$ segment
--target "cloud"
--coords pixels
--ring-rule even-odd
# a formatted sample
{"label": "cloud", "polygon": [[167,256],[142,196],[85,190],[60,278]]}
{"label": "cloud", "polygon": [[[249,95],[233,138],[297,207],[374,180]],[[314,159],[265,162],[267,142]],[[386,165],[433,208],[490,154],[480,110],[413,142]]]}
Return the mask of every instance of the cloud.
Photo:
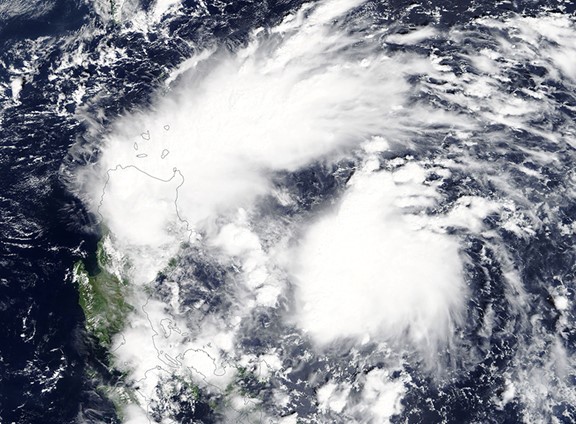
{"label": "cloud", "polygon": [[[138,382],[147,402],[164,376],[191,373],[206,386],[223,389],[234,377],[233,357],[243,354],[235,343],[240,322],[255,308],[274,308],[292,282],[295,289],[291,320],[320,347],[348,338],[364,346],[369,342],[408,344],[429,359],[454,337],[453,329],[462,322],[467,295],[459,240],[445,230],[449,227],[468,233],[482,233],[487,215],[507,212],[514,216],[507,222],[512,229],[529,211],[500,157],[502,140],[510,139],[508,130],[521,129],[554,142],[574,143],[572,122],[563,123],[566,132],[548,131],[546,117],[556,109],[539,91],[526,92],[527,96],[512,96],[506,89],[513,68],[536,58],[535,42],[542,37],[548,40],[542,50],[543,64],[552,76],[574,78],[570,56],[573,31],[563,20],[509,21],[505,25],[483,19],[476,25],[531,28],[518,32],[525,42],[514,45],[498,36],[477,51],[469,52],[466,29],[443,32],[424,29],[405,35],[388,35],[385,28],[350,31],[339,18],[362,2],[343,0],[307,5],[274,28],[256,31],[246,46],[234,52],[215,50],[202,51],[175,70],[151,107],[119,117],[102,142],[99,163],[76,172],[83,197],[110,230],[110,243],[127,258],[131,283],[146,284],[178,253],[181,241],[197,242],[198,251],[235,269],[233,285],[226,294],[235,299],[226,316],[203,315],[201,328],[192,330],[190,320],[178,314],[181,303],[178,282],[166,280],[161,284],[174,292],[170,301],[150,298],[135,289],[130,324],[117,339],[116,364]],[[254,205],[272,191],[272,176],[283,171],[297,171],[317,161],[329,161],[347,155],[362,163],[336,207],[304,225],[304,231],[290,227],[277,247],[266,245],[252,224]],[[354,414],[381,422],[400,412],[405,386],[379,370],[367,373],[361,395],[363,405],[347,405],[348,387],[326,385],[317,395],[323,410],[337,413],[353,407]],[[510,207],[479,192],[460,196],[435,215],[430,212],[442,201],[438,185],[453,169],[510,195]],[[427,37],[450,41],[447,57],[438,57],[439,51],[422,47],[413,53],[387,52],[380,42],[403,44],[407,52],[413,43],[424,45]],[[559,154],[515,141],[516,147],[537,164],[553,163]],[[423,160],[406,158],[382,161],[397,146],[437,158]],[[513,273],[505,272],[511,293],[521,293],[522,280]],[[282,261],[274,255],[293,237],[294,247]],[[509,302],[523,309],[525,298],[509,293]],[[455,45],[465,51],[456,65],[451,52]],[[127,420],[141,421],[140,412],[128,409]],[[276,194],[288,205],[292,200],[288,191]],[[188,273],[186,284],[199,284]],[[495,154],[484,160],[478,151]]]}
{"label": "cloud", "polygon": [[[142,248],[146,244],[153,256],[164,256],[169,243],[175,245],[189,237],[188,229],[200,232],[219,215],[250,205],[260,196],[269,192],[272,173],[280,171],[293,171],[322,158],[341,155],[375,134],[392,133],[397,129],[396,115],[406,100],[409,87],[405,75],[428,65],[419,59],[402,58],[392,63],[375,42],[351,35],[333,23],[334,19],[359,3],[355,1],[324,2],[306,16],[300,13],[287,17],[281,25],[266,34],[257,31],[248,45],[237,52],[207,51],[188,61],[184,70],[179,68],[168,92],[160,94],[153,108],[125,115],[117,120],[102,145],[102,153],[96,166],[85,169],[82,179],[87,197],[128,253],[135,248],[134,268],[151,268],[144,275],[153,274],[152,263],[157,272],[161,266],[160,261],[150,261]],[[177,214],[169,207],[177,199]]]}
{"label": "cloud", "polygon": [[310,226],[294,255],[292,273],[296,282],[297,322],[317,343],[326,344],[342,338],[371,339],[396,341],[406,339],[426,350],[446,340],[462,312],[465,300],[465,290],[458,241],[440,232],[426,227],[434,219],[421,213],[425,207],[435,204],[435,189],[422,183],[426,172],[416,164],[407,164],[394,172],[369,170],[355,174],[337,209]]}

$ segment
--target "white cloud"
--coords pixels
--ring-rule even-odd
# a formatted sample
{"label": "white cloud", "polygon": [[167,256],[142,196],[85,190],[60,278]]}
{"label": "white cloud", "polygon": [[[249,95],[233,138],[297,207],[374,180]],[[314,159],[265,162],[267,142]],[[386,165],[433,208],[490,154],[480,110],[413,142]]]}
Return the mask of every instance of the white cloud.
{"label": "white cloud", "polygon": [[344,409],[347,403],[351,388],[350,386],[346,384],[340,385],[333,382],[329,382],[317,390],[317,397],[320,410],[325,411],[331,410],[337,413],[341,413]]}
{"label": "white cloud", "polygon": [[403,408],[401,401],[406,391],[406,388],[402,380],[391,380],[388,370],[379,369],[375,369],[367,373],[364,388],[362,393],[364,404],[368,406],[369,411],[372,413],[373,419],[368,422],[379,423],[390,422],[391,417],[402,412]]}
{"label": "white cloud", "polygon": [[[384,171],[358,173],[351,181],[348,189],[336,211],[328,214],[310,227],[295,254],[292,271],[297,284],[296,294],[298,310],[296,322],[320,344],[326,344],[343,337],[353,337],[359,340],[368,335],[373,339],[398,340],[408,335],[408,340],[427,349],[446,339],[465,302],[465,289],[457,241],[442,233],[426,228],[426,217],[412,209],[422,207],[421,199],[427,199],[423,206],[434,201],[430,188],[422,184],[423,170],[415,165],[406,166],[393,173]],[[408,204],[412,213],[404,215],[403,210]]]}
{"label": "white cloud", "polygon": [[[483,141],[487,151],[496,145],[491,133],[478,138],[478,132],[495,122],[533,132],[558,142],[562,136],[535,127],[530,122],[551,108],[540,92],[528,99],[511,96],[501,88],[511,67],[540,58],[551,74],[573,77],[573,29],[564,21],[511,20],[526,44],[513,47],[503,40],[466,58],[481,72],[457,75],[443,57],[401,53],[386,55],[377,41],[384,29],[350,32],[334,20],[362,2],[355,0],[337,0],[308,5],[267,32],[261,29],[244,49],[229,54],[211,50],[200,53],[175,70],[151,108],[120,117],[101,146],[99,163],[78,173],[83,192],[94,212],[98,210],[111,233],[107,248],[125,254],[114,262],[132,265],[131,282],[148,283],[178,251],[180,242],[192,235],[201,241],[204,254],[222,253],[224,263],[240,264],[236,278],[243,290],[233,293],[235,304],[227,317],[206,316],[200,329],[189,330],[192,324],[170,314],[178,311],[179,293],[174,288],[171,303],[152,300],[137,290],[132,303],[139,306],[116,341],[115,362],[138,383],[148,402],[163,375],[192,372],[204,384],[223,389],[235,376],[228,360],[241,355],[234,343],[239,322],[255,305],[273,307],[287,286],[274,278],[276,254],[283,246],[264,247],[257,231],[244,218],[230,219],[239,210],[249,210],[260,195],[273,193],[286,206],[293,202],[289,192],[271,188],[271,173],[297,170],[315,161],[335,159],[352,150],[370,157],[352,179],[337,208],[310,225],[285,265],[296,282],[296,307],[294,321],[321,346],[346,336],[366,343],[386,341],[409,342],[421,352],[430,353],[453,337],[452,330],[459,321],[466,299],[458,240],[443,231],[448,225],[474,232],[483,231],[485,216],[503,210],[498,201],[475,196],[464,197],[454,203],[450,212],[433,219],[426,213],[440,198],[436,185],[427,181],[428,169],[406,157],[387,162],[388,170],[381,170],[380,154],[400,144],[418,149],[424,135],[448,132],[458,137],[458,157],[445,161],[446,167],[478,174],[486,172],[486,164],[465,152]],[[360,405],[348,406],[347,388],[327,385],[317,393],[322,409],[338,412],[350,407],[383,423],[402,409],[403,382],[393,380],[382,369],[367,375]],[[423,29],[404,36],[394,35],[387,40],[410,45],[436,34],[435,30]],[[258,376],[271,378],[281,365],[280,359],[259,357]],[[537,163],[552,162],[557,154],[517,145]],[[504,192],[511,192],[505,173],[487,177]],[[522,280],[512,270],[504,273],[515,293],[521,293]],[[131,407],[126,410],[127,422],[141,422],[143,415]],[[430,94],[441,101],[423,105],[413,99],[421,94]],[[458,44],[466,31],[458,30],[441,35]],[[107,52],[102,61],[116,61],[126,52]],[[540,56],[534,53],[541,36],[549,40]],[[239,409],[258,403],[239,396],[236,400]],[[167,0],[159,3],[158,16],[177,2]],[[566,297],[555,297],[558,309],[566,310]],[[278,404],[289,404],[288,396],[277,390]],[[436,176],[447,177],[451,170],[435,169]],[[517,310],[524,308],[522,297],[516,296]],[[515,397],[522,397],[522,386],[518,383]],[[405,75],[417,76],[409,84]],[[296,415],[284,419],[295,423]]]}
{"label": "white cloud", "polygon": [[139,246],[146,242],[154,250],[168,239],[161,236],[175,219],[174,212],[164,208],[176,197],[175,188],[181,183],[178,193],[178,212],[181,219],[197,229],[219,214],[250,205],[256,197],[270,191],[269,172],[297,169],[327,155],[336,155],[357,145],[374,134],[395,132],[398,107],[405,101],[409,86],[404,79],[405,73],[426,66],[425,61],[402,58],[393,65],[375,43],[351,49],[351,44],[363,42],[330,25],[333,18],[359,2],[341,1],[322,5],[306,19],[293,18],[294,23],[268,36],[256,35],[246,48],[235,53],[201,53],[188,64],[168,93],[159,98],[152,109],[126,115],[116,122],[111,133],[105,140],[98,166],[88,170],[85,188],[96,209],[109,169],[117,169],[105,191],[105,204],[100,209],[103,218],[125,244]]}

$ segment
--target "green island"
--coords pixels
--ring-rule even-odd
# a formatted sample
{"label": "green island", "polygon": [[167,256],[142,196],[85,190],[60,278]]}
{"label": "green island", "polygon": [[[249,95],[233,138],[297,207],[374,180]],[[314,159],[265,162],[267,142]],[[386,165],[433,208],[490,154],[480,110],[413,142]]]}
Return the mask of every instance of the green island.
{"label": "green island", "polygon": [[123,419],[123,407],[128,404],[137,402],[133,389],[123,383],[125,375],[115,370],[111,363],[111,359],[108,355],[113,336],[122,330],[126,322],[127,316],[134,309],[126,300],[129,288],[128,282],[119,278],[108,270],[111,266],[111,259],[104,245],[107,236],[103,236],[97,245],[95,256],[95,264],[89,272],[85,261],[81,260],[75,263],[73,267],[73,281],[77,285],[79,297],[79,303],[84,312],[86,329],[95,340],[104,354],[100,359],[100,364],[105,366],[105,370],[94,363],[87,364],[86,373],[88,378],[93,381],[95,389],[104,398],[108,400],[113,404],[119,419]]}
{"label": "green island", "polygon": [[[114,335],[120,332],[124,327],[129,314],[134,308],[126,300],[129,296],[130,285],[128,281],[111,272],[117,265],[106,250],[105,244],[107,234],[100,239],[92,258],[77,261],[73,267],[73,281],[77,285],[79,296],[79,303],[84,312],[86,320],[86,329],[103,351],[109,353]],[[263,383],[251,371],[244,367],[236,367],[236,376],[220,396],[207,394],[201,387],[194,383],[194,379],[190,376],[173,375],[173,381],[180,388],[172,387],[174,391],[168,395],[177,396],[187,392],[189,397],[188,402],[196,407],[203,404],[217,414],[221,402],[227,403],[226,399],[235,392],[243,396],[249,395],[251,388],[259,388]],[[105,377],[99,367],[87,366],[87,375],[94,383],[97,391],[114,405],[118,418],[122,420],[124,407],[131,403],[138,403],[134,389],[125,383],[125,375],[113,366],[111,357],[105,356],[102,363],[107,369]],[[158,278],[165,278],[172,273],[180,258],[175,257],[170,259],[166,267],[158,273]],[[170,384],[165,384],[163,390],[170,391]],[[144,290],[151,290],[151,287],[144,286]]]}
{"label": "green island", "polygon": [[98,341],[102,347],[109,348],[114,334],[118,333],[124,326],[128,313],[134,309],[125,300],[128,289],[128,283],[120,279],[106,269],[109,259],[102,242],[100,240],[96,253],[97,268],[92,272],[88,272],[85,263],[81,260],[75,263],[73,270],[73,279],[78,287],[80,305],[84,312],[86,319],[86,328]]}

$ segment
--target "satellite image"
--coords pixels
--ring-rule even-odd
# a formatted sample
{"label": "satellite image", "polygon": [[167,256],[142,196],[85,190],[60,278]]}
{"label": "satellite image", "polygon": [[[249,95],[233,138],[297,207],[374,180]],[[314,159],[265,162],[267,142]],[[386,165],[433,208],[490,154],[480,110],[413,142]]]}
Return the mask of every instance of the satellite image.
{"label": "satellite image", "polygon": [[0,0],[0,424],[205,424],[576,423],[576,3],[572,0],[314,0]]}

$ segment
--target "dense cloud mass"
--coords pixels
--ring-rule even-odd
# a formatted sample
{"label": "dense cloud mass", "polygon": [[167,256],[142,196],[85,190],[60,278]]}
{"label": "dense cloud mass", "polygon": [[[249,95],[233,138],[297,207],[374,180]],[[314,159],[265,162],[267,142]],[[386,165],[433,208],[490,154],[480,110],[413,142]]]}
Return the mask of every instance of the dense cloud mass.
{"label": "dense cloud mass", "polygon": [[422,185],[426,172],[417,166],[406,165],[393,174],[385,171],[356,174],[336,211],[316,222],[306,235],[297,254],[295,273],[299,303],[299,322],[317,341],[325,343],[341,337],[404,339],[420,344],[423,350],[433,348],[435,343],[444,343],[454,330],[453,318],[460,318],[465,300],[464,278],[457,240],[451,239],[441,230],[430,228],[430,223],[418,215],[425,207],[434,205],[436,193],[433,187]]}
{"label": "dense cloud mass", "polygon": [[[522,2],[489,6],[429,2],[397,6],[395,1],[329,0],[314,2],[276,2],[95,1],[65,9],[90,8],[76,33],[49,17],[63,5],[57,1],[42,3],[47,10],[17,1],[0,5],[0,33],[27,19],[57,25],[58,36],[38,37],[0,55],[0,99],[0,138],[2,151],[21,153],[0,159],[10,189],[0,195],[8,217],[0,222],[3,249],[30,249],[33,240],[44,240],[42,252],[66,252],[66,258],[42,261],[30,253],[25,266],[38,263],[47,280],[56,263],[75,309],[60,315],[81,315],[63,349],[44,342],[57,333],[30,315],[41,303],[34,301],[18,316],[18,342],[30,343],[30,359],[18,361],[0,351],[0,365],[6,360],[10,382],[25,376],[31,380],[25,401],[7,395],[7,404],[29,405],[34,396],[51,406],[69,368],[75,371],[80,412],[67,413],[74,422],[202,423],[571,422],[576,418],[574,331],[575,154],[576,22],[565,4],[535,12]],[[12,411],[8,422],[34,422],[35,409],[27,406]],[[17,273],[25,291],[45,280]],[[7,263],[16,270],[15,253],[7,250]],[[62,415],[45,422],[67,422]],[[0,422],[5,407],[0,392]]]}
{"label": "dense cloud mass", "polygon": [[[170,296],[146,299],[136,292],[133,304],[145,304],[131,315],[131,326],[116,337],[115,362],[128,370],[146,403],[168,375],[149,371],[156,364],[174,374],[191,373],[209,393],[222,393],[234,382],[239,363],[266,370],[264,381],[281,370],[286,357],[274,346],[253,356],[238,342],[249,330],[254,313],[279,311],[275,324],[309,337],[312,351],[322,355],[328,348],[367,352],[386,346],[391,357],[409,356],[429,370],[450,375],[456,362],[473,366],[479,360],[462,339],[473,318],[467,310],[476,300],[471,239],[484,237],[496,244],[484,222],[491,216],[509,216],[501,225],[522,237],[528,227],[517,220],[529,219],[528,198],[514,186],[505,168],[495,173],[488,154],[508,137],[508,129],[546,138],[550,143],[573,145],[570,121],[560,124],[564,130],[549,132],[541,116],[555,112],[538,91],[526,89],[523,95],[504,93],[509,68],[536,61],[554,78],[574,82],[570,53],[575,49],[573,23],[563,17],[515,18],[503,22],[481,18],[476,24],[485,31],[483,46],[466,45],[478,33],[466,28],[439,30],[429,27],[393,34],[350,13],[362,2],[341,0],[304,6],[273,27],[254,31],[245,45],[231,52],[216,48],[200,51],[176,69],[150,107],[120,117],[106,136],[97,165],[77,171],[84,195],[110,231],[111,248],[130,265],[127,277],[137,285],[148,286],[174,256],[198,262],[182,243],[204,252],[222,267],[234,267],[233,280],[219,283],[229,305],[223,310],[207,308],[202,314],[202,325],[192,331],[189,310],[186,285],[203,284],[197,277],[186,278],[187,260],[176,266],[163,285],[172,287]],[[381,370],[365,376],[363,396],[351,396],[349,382],[332,382],[317,391],[323,414],[346,411],[359,422],[376,422],[404,411],[399,402],[406,389],[399,379],[377,383]],[[299,202],[290,188],[278,183],[280,175],[295,174],[317,163],[346,168],[352,163],[354,175],[338,188],[342,194],[310,214],[286,221],[281,212]],[[446,188],[467,173],[497,187],[503,197],[473,192],[455,196]],[[408,48],[430,42],[458,45],[469,70],[450,67],[438,49]],[[525,291],[512,267],[500,282],[513,307],[523,309]],[[531,163],[550,163],[556,154],[528,145],[516,146]],[[253,414],[256,408],[239,406],[241,395],[223,415]],[[486,312],[481,332],[497,331]],[[278,206],[262,215],[263,224],[257,224],[259,211],[269,202]],[[180,330],[158,337],[166,322]],[[515,27],[515,44],[499,33]],[[508,254],[494,243],[494,250],[504,257]],[[473,156],[485,150],[488,157]]]}
{"label": "dense cloud mass", "polygon": [[[383,136],[393,139],[399,144],[408,143],[414,127],[443,126],[451,119],[452,128],[472,128],[469,118],[411,102],[412,88],[406,80],[414,72],[434,72],[433,64],[416,54],[401,53],[388,56],[373,36],[383,33],[382,28],[369,36],[351,34],[344,24],[332,22],[360,3],[340,1],[305,7],[265,33],[257,30],[249,44],[235,53],[203,52],[192,58],[151,109],[122,117],[105,141],[104,150],[94,174],[87,174],[89,194],[115,239],[134,264],[136,283],[148,283],[176,253],[178,242],[186,240],[190,232],[209,238],[220,229],[214,220],[239,208],[247,208],[272,191],[272,177],[276,172],[293,172],[319,160],[336,161],[350,154],[370,155],[373,169],[353,179],[335,214],[313,225],[298,251],[290,258],[285,271],[294,273],[298,301],[296,321],[321,344],[349,336],[399,339],[410,333],[409,339],[429,347],[450,337],[453,317],[460,315],[465,295],[458,241],[418,219],[418,212],[434,206],[438,195],[431,184],[423,185],[428,170],[410,164],[391,174],[378,169],[378,152],[391,151]],[[434,35],[426,29],[419,35],[391,37],[396,44]],[[238,238],[228,239],[219,234],[220,246],[242,243]],[[245,249],[261,249],[256,235],[255,242]],[[272,277],[264,276],[260,284],[267,285]]]}

